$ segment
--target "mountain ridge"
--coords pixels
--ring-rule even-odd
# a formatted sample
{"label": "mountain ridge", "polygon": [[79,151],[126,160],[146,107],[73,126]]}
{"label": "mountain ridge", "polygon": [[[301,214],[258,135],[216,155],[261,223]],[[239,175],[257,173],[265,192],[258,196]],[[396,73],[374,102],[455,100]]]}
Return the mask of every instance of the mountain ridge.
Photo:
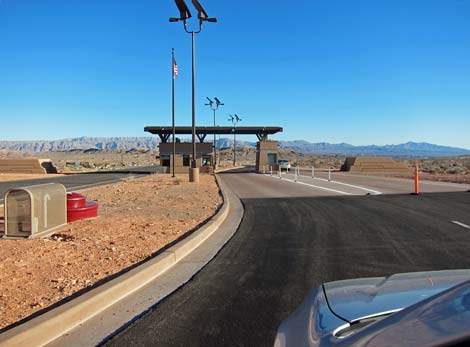
{"label": "mountain ridge", "polygon": [[[438,145],[425,142],[415,142],[411,141],[400,144],[355,146],[347,143],[336,143],[338,144],[324,142],[312,143],[305,140],[299,140],[289,141],[279,140],[280,147],[311,154],[358,156],[364,155],[375,156],[410,157],[428,157],[470,155],[470,150],[456,147]],[[66,151],[80,149],[84,150],[93,148],[105,150],[108,149],[123,149],[128,150],[136,148],[146,148],[154,150],[158,149],[160,141],[157,137],[84,137],[55,140],[21,141],[0,141],[0,150],[7,150],[29,152]],[[217,146],[221,148],[233,146],[233,140],[226,138],[222,138],[217,141]],[[257,142],[241,141],[237,141],[237,146],[254,147]]]}

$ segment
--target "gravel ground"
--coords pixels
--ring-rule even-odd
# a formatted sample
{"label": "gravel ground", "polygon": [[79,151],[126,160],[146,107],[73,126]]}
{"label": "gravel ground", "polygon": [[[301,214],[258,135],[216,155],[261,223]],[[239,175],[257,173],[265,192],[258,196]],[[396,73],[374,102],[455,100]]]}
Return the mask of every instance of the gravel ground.
{"label": "gravel ground", "polygon": [[180,237],[212,216],[223,202],[213,176],[202,175],[200,183],[196,185],[188,183],[185,175],[172,178],[166,175],[153,175],[146,178],[131,180],[108,186],[97,187],[86,191],[87,199],[98,201],[100,205],[99,218],[75,222],[47,239],[23,240],[10,240],[0,239],[0,252],[2,259],[0,266],[0,329],[10,325],[69,296],[74,293],[149,257],[164,246]]}

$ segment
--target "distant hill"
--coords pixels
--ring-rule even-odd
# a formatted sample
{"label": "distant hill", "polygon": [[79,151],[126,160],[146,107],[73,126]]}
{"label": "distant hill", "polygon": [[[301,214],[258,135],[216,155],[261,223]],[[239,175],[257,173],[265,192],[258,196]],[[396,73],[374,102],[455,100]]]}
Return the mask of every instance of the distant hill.
{"label": "distant hill", "polygon": [[334,154],[350,156],[379,156],[402,157],[442,157],[447,156],[470,155],[470,150],[455,147],[443,146],[422,142],[423,143],[409,142],[403,144],[378,146],[377,145],[361,146],[355,146],[345,143],[336,144],[324,143],[312,143],[305,141],[280,141],[280,146],[292,149],[299,152],[319,154]]}
{"label": "distant hill", "polygon": [[[412,157],[439,157],[465,155],[470,155],[470,150],[461,148],[443,146],[427,143],[408,142],[403,144],[378,146],[377,145],[361,146],[356,146],[345,143],[334,144],[321,142],[322,143],[313,143],[302,140],[295,141],[279,141],[281,147],[299,152],[314,154],[324,154],[354,156],[362,155],[373,156]],[[158,137],[80,137],[80,138],[46,141],[0,141],[0,150],[8,150],[28,152],[66,151],[78,149],[121,149],[130,150],[136,148],[145,148],[156,150],[160,142]],[[223,138],[217,141],[217,146],[221,148],[233,146],[233,140],[227,138]],[[237,146],[254,147],[257,142],[237,141]]]}
{"label": "distant hill", "polygon": [[5,150],[10,150],[26,152],[67,151],[77,149],[89,149],[93,148],[100,149],[124,149],[129,150],[135,148],[140,148],[157,149],[158,147],[159,141],[157,137],[82,137],[78,138],[46,141],[0,141],[0,149]]}

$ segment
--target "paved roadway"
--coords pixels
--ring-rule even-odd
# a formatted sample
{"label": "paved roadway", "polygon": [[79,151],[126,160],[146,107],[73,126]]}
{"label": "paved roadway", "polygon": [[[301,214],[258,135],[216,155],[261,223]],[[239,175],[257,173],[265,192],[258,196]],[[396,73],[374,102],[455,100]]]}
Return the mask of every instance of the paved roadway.
{"label": "paved roadway", "polygon": [[[470,254],[467,247],[470,242],[470,230],[464,227],[470,225],[470,192],[457,192],[414,195],[407,194],[351,196],[305,185],[248,173],[226,173],[219,175],[241,198],[245,208],[245,215],[237,232],[215,258],[188,283],[104,344],[112,346],[272,346],[277,327],[302,301],[311,290],[323,282],[343,279],[386,275],[400,272],[470,268]],[[458,225],[451,221],[463,223]]]}
{"label": "paved roadway", "polygon": [[[409,179],[375,176],[356,174],[345,172],[332,172],[331,179],[334,182],[340,182],[344,184],[356,185],[364,188],[368,188],[386,194],[394,194],[409,193],[413,191],[414,187],[414,181]],[[420,192],[426,193],[431,192],[436,192],[465,191],[470,189],[470,184],[458,184],[443,182],[420,180]],[[323,182],[328,179],[328,173],[323,171],[316,171],[314,182]],[[305,177],[302,179],[311,179],[311,170],[301,170],[300,174]]]}
{"label": "paved roadway", "polygon": [[136,167],[123,170],[94,172],[75,174],[54,177],[26,180],[11,181],[5,182],[0,182],[0,204],[3,204],[3,198],[7,190],[17,187],[23,187],[33,185],[48,183],[61,183],[66,187],[68,191],[93,187],[95,186],[112,183],[131,177],[146,175],[158,172],[159,168],[160,167],[151,166],[147,167]]}

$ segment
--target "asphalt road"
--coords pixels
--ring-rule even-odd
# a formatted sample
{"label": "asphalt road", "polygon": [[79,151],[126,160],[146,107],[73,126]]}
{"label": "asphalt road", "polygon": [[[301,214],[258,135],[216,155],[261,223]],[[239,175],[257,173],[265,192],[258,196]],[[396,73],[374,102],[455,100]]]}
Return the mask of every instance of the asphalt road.
{"label": "asphalt road", "polygon": [[456,221],[470,226],[470,193],[459,192],[412,195],[389,195],[349,196],[265,176],[250,174],[222,174],[221,176],[241,198],[245,208],[245,214],[238,231],[214,259],[189,282],[107,342],[108,346],[272,346],[277,327],[302,301],[312,289],[324,282],[352,278],[389,275],[402,272],[470,268],[470,254],[467,247],[470,242],[470,230],[451,221]]}
{"label": "asphalt road", "polygon": [[[373,190],[378,191],[384,194],[394,194],[411,193],[414,189],[414,181],[410,179],[397,178],[376,176],[356,174],[345,172],[331,172],[331,178],[332,182],[340,182],[344,184],[356,185]],[[420,180],[420,192],[426,193],[433,192],[465,191],[470,189],[470,184],[459,184],[443,182]],[[314,174],[316,183],[323,182],[328,179],[328,173],[323,171],[316,171]],[[303,179],[311,179],[311,170],[301,170],[301,175],[306,177]]]}
{"label": "asphalt road", "polygon": [[150,167],[137,167],[124,170],[108,171],[95,172],[74,174],[55,177],[27,180],[10,181],[6,182],[0,182],[0,203],[3,203],[3,198],[7,190],[17,187],[23,187],[33,185],[48,183],[61,183],[69,190],[88,188],[95,186],[112,183],[131,177],[147,175],[158,172],[159,167],[148,166]]}

